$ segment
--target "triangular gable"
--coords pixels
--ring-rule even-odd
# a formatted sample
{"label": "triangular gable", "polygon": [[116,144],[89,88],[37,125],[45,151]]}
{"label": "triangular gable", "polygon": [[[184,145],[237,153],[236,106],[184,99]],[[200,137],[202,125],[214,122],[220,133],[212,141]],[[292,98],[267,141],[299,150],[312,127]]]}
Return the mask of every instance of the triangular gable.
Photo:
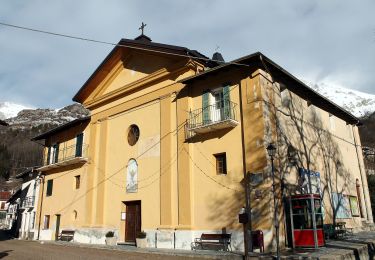
{"label": "triangular gable", "polygon": [[[170,71],[172,67],[179,63],[186,63],[190,58],[195,59],[200,63],[204,63],[201,59],[208,58],[196,51],[192,51],[186,48],[177,46],[161,44],[143,40],[142,41],[134,40],[122,39],[116,47],[111,52],[73,98],[74,101],[82,103],[85,105],[95,103],[95,101],[116,92],[120,89],[127,85],[144,80],[148,77],[153,77],[160,76],[162,71]],[[190,57],[184,57],[185,54]],[[171,55],[172,53],[178,55]]]}
{"label": "triangular gable", "polygon": [[99,83],[97,87],[89,97],[88,99],[97,99],[105,95],[112,93],[121,88],[134,82],[139,81],[162,69],[166,69],[175,63],[175,59],[170,59],[156,55],[148,53],[133,52],[120,60],[113,66],[111,70],[105,78]]}

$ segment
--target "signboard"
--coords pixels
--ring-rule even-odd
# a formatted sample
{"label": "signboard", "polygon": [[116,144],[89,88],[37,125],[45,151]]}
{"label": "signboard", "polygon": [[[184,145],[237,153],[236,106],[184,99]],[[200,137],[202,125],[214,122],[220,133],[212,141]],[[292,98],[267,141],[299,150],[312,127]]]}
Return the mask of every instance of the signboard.
{"label": "signboard", "polygon": [[[320,173],[309,170],[303,168],[299,168],[299,184],[302,190],[302,193],[307,194],[311,193],[314,194],[321,194],[320,182]],[[311,186],[311,191],[310,189],[309,180],[310,178]]]}
{"label": "signboard", "polygon": [[360,214],[358,206],[358,200],[356,196],[349,196],[349,200],[351,211],[352,216],[357,217],[361,216],[360,215]]}
{"label": "signboard", "polygon": [[334,193],[333,191],[332,196],[332,198],[334,206],[336,213],[336,217],[337,219],[346,218],[351,218],[350,205],[349,201],[349,197],[344,195],[340,193]]}

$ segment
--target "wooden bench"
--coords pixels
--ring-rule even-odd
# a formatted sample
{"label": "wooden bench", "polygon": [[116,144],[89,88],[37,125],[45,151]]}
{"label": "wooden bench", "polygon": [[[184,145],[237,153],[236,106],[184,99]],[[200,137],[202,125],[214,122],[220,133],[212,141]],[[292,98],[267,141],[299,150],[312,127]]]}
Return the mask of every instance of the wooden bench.
{"label": "wooden bench", "polygon": [[68,241],[68,242],[72,240],[73,240],[75,231],[73,230],[62,230],[58,238],[58,240],[64,241]]}
{"label": "wooden bench", "polygon": [[196,238],[194,242],[192,244],[192,248],[195,249],[199,248],[203,250],[205,249],[209,249],[218,248],[223,249],[223,251],[228,251],[230,247],[231,252],[232,251],[231,244],[231,234],[207,234],[203,233],[200,238]]}
{"label": "wooden bench", "polygon": [[350,235],[353,235],[353,229],[351,228],[347,228],[346,226],[346,222],[337,222],[335,228],[336,239],[337,238],[343,238]]}

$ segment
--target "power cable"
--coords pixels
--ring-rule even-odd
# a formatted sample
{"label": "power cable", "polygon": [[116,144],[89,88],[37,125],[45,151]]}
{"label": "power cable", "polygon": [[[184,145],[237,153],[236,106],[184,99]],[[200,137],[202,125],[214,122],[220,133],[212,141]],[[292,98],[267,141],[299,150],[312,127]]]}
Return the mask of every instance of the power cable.
{"label": "power cable", "polygon": [[237,192],[242,192],[238,190],[227,186],[219,182],[213,178],[208,174],[198,165],[197,164],[193,159],[188,151],[183,147],[182,149],[186,152],[190,160],[193,164],[203,175],[209,179],[222,187],[227,189],[230,190]]}
{"label": "power cable", "polygon": [[247,64],[240,63],[234,62],[224,62],[221,60],[212,59],[201,57],[192,56],[187,54],[180,54],[169,52],[157,50],[152,50],[144,48],[132,46],[124,44],[118,44],[110,42],[75,36],[59,33],[37,29],[29,27],[22,26],[1,22],[0,21],[0,25],[13,28],[34,32],[61,37],[78,40],[90,42],[100,44],[113,46],[118,47],[124,47],[132,49],[140,50],[158,53],[176,56],[196,59],[206,61],[212,61],[217,62],[223,65],[224,64],[230,64],[244,66],[250,66]]}

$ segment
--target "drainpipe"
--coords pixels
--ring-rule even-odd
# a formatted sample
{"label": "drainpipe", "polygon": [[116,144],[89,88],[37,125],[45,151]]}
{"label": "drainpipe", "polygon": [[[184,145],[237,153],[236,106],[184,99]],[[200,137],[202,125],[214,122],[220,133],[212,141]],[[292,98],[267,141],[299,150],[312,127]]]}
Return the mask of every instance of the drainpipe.
{"label": "drainpipe", "polygon": [[39,216],[38,227],[38,235],[37,240],[41,239],[40,238],[40,233],[41,221],[42,211],[43,201],[44,187],[45,179],[43,174],[41,174],[40,177],[42,181],[41,197],[40,208]]}
{"label": "drainpipe", "polygon": [[[249,247],[251,252],[253,251],[252,242],[252,226],[251,205],[249,195],[250,195],[248,187],[249,175],[246,171],[246,154],[244,132],[244,127],[242,97],[242,90],[241,92],[242,85],[240,81],[239,88],[239,95],[240,111],[241,133],[242,156],[243,172],[245,184],[245,193],[246,199],[245,197],[246,207],[246,212],[248,216],[248,221],[245,226],[244,234],[245,256],[246,257],[247,257],[249,252]],[[250,230],[250,240],[248,234]]]}

